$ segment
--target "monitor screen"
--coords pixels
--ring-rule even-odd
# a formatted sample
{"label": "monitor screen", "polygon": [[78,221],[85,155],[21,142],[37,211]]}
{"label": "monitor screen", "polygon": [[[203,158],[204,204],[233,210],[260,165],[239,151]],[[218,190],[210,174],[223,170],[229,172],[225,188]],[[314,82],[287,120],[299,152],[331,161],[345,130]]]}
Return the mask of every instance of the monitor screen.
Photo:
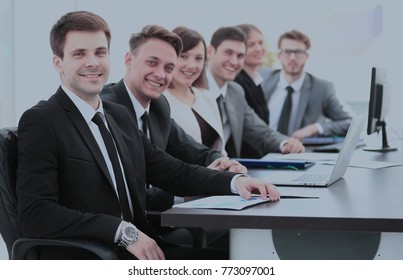
{"label": "monitor screen", "polygon": [[385,117],[388,111],[389,103],[389,89],[387,85],[386,76],[385,70],[380,68],[372,67],[371,74],[370,90],[370,94],[368,110],[368,117],[367,134],[370,135],[376,132],[378,133],[382,130],[382,146],[374,148],[368,147],[363,149],[369,151],[376,151],[380,152],[393,151],[397,149],[393,148],[389,148],[388,144],[386,132],[386,126]]}
{"label": "monitor screen", "polygon": [[370,92],[370,96],[368,110],[368,119],[367,134],[369,135],[375,132],[379,132],[380,128],[379,122],[381,121],[382,109],[383,86],[384,85],[378,82],[377,75],[377,68],[372,67],[371,75]]}
{"label": "monitor screen", "polygon": [[387,115],[389,108],[389,88],[387,82],[386,73],[385,69],[381,68],[372,67],[371,73],[370,94],[368,110],[368,119],[367,134],[369,135],[375,132],[379,132],[382,126],[381,122],[383,122],[386,115]]}

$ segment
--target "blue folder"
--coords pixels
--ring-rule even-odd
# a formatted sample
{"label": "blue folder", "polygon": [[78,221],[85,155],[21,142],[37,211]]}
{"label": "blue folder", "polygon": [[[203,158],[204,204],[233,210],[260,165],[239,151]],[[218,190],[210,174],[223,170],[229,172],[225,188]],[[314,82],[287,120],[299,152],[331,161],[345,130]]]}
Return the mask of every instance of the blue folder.
{"label": "blue folder", "polygon": [[272,159],[261,159],[241,158],[234,158],[232,159],[236,160],[243,165],[248,168],[253,168],[276,169],[288,169],[292,170],[305,169],[315,164],[313,163],[315,162],[310,162],[303,160],[294,160]]}
{"label": "blue folder", "polygon": [[315,145],[323,145],[339,143],[343,143],[345,138],[343,137],[332,136],[330,137],[314,137],[304,138],[302,142],[305,146]]}

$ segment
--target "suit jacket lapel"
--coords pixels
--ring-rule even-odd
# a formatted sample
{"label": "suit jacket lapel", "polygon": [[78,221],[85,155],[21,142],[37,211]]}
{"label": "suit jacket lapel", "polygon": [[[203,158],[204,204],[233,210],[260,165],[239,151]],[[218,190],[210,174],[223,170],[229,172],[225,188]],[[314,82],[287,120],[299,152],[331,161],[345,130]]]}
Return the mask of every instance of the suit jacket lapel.
{"label": "suit jacket lapel", "polygon": [[237,112],[242,112],[243,110],[239,102],[236,102],[235,98],[232,98],[236,95],[233,93],[234,89],[232,88],[230,83],[228,83],[227,94],[226,92],[225,102],[228,118],[231,130],[235,148],[238,155],[240,154],[241,147],[242,141],[242,129],[243,123],[242,119],[244,115]]}
{"label": "suit jacket lapel", "polygon": [[105,112],[105,117],[108,123],[108,126],[111,132],[115,142],[125,174],[126,182],[128,186],[133,205],[140,205],[139,199],[137,195],[137,179],[133,163],[128,155],[130,154],[120,132],[119,128],[113,118],[109,113]]}
{"label": "suit jacket lapel", "polygon": [[[123,81],[123,79],[121,80],[113,86],[113,89],[119,103],[127,107],[133,116],[134,116],[135,120],[137,119],[135,110],[134,109],[133,105]],[[136,125],[137,125],[137,121],[136,120]]]}
{"label": "suit jacket lapel", "polygon": [[165,147],[164,140],[163,142],[163,137],[161,133],[162,129],[159,127],[158,116],[154,111],[150,109],[149,114],[149,126],[151,142],[157,146],[160,147]]}
{"label": "suit jacket lapel", "polygon": [[291,128],[294,130],[298,129],[301,126],[305,112],[309,103],[309,97],[311,90],[312,85],[311,80],[308,74],[306,74],[303,84],[300,91],[300,96],[295,122],[295,127]]}
{"label": "suit jacket lapel", "polygon": [[[116,83],[113,87],[119,103],[127,107],[133,116],[135,121],[136,128],[139,129],[137,120],[137,116],[131,100],[128,93],[122,78],[118,83]],[[153,110],[150,110],[149,115],[150,120],[149,122],[150,136],[153,142],[159,147],[164,147],[163,139],[160,128],[158,126],[158,117]]]}
{"label": "suit jacket lapel", "polygon": [[266,101],[269,101],[274,90],[275,90],[276,86],[278,83],[281,71],[279,70],[275,70],[262,82],[261,87],[265,97]]}
{"label": "suit jacket lapel", "polygon": [[66,113],[73,122],[77,129],[77,132],[80,134],[88,148],[90,150],[99,166],[113,188],[113,183],[111,178],[105,161],[101,151],[92,133],[84,119],[78,109],[66,94],[60,87],[55,95],[56,98],[60,104],[66,111]]}

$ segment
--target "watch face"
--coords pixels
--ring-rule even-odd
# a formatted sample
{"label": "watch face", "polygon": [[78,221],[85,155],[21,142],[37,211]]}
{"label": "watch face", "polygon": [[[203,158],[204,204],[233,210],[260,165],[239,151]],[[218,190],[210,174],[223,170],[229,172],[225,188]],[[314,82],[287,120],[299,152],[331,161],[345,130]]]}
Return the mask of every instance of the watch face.
{"label": "watch face", "polygon": [[137,235],[137,230],[135,228],[131,227],[129,227],[129,226],[125,228],[124,232],[126,237],[131,240],[135,239]]}

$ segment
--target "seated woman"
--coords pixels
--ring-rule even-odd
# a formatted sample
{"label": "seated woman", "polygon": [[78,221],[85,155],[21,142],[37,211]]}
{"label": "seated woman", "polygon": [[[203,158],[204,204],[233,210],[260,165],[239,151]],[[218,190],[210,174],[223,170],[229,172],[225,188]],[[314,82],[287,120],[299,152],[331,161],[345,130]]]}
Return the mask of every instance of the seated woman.
{"label": "seated woman", "polygon": [[[265,49],[263,33],[255,26],[251,24],[241,24],[236,26],[246,33],[248,47],[245,55],[243,68],[234,80],[241,85],[245,93],[245,98],[249,105],[262,120],[267,124],[269,124],[269,109],[264,94],[260,85],[263,79],[259,72],[264,62],[266,54],[266,49]],[[242,144],[242,152],[241,157],[248,157],[255,158],[259,156],[259,152],[251,145],[244,141]]]}
{"label": "seated woman", "polygon": [[183,41],[183,50],[180,56],[178,57],[171,84],[167,90],[163,93],[170,105],[171,109],[171,117],[191,136],[198,142],[202,143],[208,147],[215,149],[225,155],[223,130],[219,111],[215,100],[211,99],[206,91],[208,87],[207,80],[205,73],[206,55],[206,45],[204,39],[197,31],[184,27],[178,27],[173,30]]}

